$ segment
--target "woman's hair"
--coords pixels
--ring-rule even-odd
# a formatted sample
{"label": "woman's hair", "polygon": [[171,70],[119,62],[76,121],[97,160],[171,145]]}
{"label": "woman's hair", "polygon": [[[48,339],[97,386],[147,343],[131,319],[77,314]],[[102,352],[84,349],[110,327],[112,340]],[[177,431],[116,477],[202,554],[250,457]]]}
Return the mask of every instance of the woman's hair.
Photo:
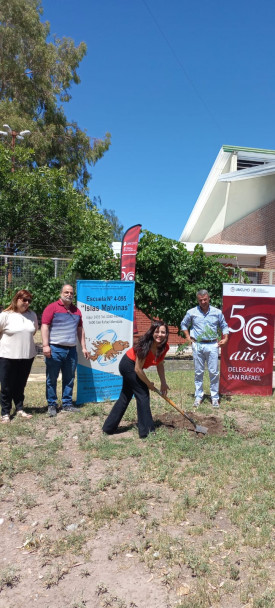
{"label": "woman's hair", "polygon": [[20,299],[24,297],[32,299],[33,297],[31,293],[29,291],[22,289],[17,292],[12,299],[11,303],[10,304],[5,310],[6,311],[11,311],[16,312],[17,310],[17,303],[18,299]]}
{"label": "woman's hair", "polygon": [[157,348],[156,358],[159,358],[165,350],[167,344],[169,333],[168,325],[161,320],[153,320],[150,328],[138,341],[134,348],[135,353],[137,354],[138,358],[142,360],[145,359],[148,354],[153,342],[153,335],[156,329],[162,326],[164,326],[166,330],[166,336],[161,344]]}

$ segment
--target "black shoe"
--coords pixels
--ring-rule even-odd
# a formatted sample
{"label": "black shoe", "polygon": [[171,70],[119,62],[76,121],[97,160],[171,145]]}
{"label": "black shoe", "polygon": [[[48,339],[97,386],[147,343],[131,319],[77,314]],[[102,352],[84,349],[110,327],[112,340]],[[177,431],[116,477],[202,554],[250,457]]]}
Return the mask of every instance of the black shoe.
{"label": "black shoe", "polygon": [[57,411],[55,406],[49,406],[48,409],[48,415],[51,417],[55,417],[57,415]]}
{"label": "black shoe", "polygon": [[81,410],[77,407],[71,406],[63,406],[61,410],[61,414],[63,412],[78,412]]}
{"label": "black shoe", "polygon": [[144,439],[150,436],[155,435],[156,435],[156,431],[155,430],[151,430],[150,432],[149,430],[149,433],[145,435],[140,435],[138,436],[142,439]]}

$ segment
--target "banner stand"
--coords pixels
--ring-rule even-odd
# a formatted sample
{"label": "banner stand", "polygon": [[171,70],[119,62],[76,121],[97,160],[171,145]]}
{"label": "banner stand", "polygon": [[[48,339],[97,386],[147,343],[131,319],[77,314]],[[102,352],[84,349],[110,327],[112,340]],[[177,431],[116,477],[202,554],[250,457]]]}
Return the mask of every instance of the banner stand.
{"label": "banner stand", "polygon": [[[136,263],[136,259],[139,237],[140,232],[141,228],[141,224],[137,224],[127,229],[123,236],[121,252],[120,269],[121,280],[124,281],[128,280],[135,281]],[[133,333],[136,334],[138,333],[136,318],[136,310],[134,305],[134,320]]]}
{"label": "banner stand", "polygon": [[89,353],[89,360],[84,358],[81,348],[78,348],[77,387],[77,404],[89,402],[98,402],[117,399],[120,393],[122,385],[122,378],[119,372],[119,363],[126,350],[132,346],[133,338],[133,324],[134,290],[135,285],[133,281],[77,281],[77,306],[81,310],[86,340],[86,347]]}
{"label": "banner stand", "polygon": [[234,394],[272,395],[273,363],[275,295],[275,285],[223,284],[223,313],[229,328],[229,339],[227,343],[221,350],[220,385],[220,393],[229,395]]}

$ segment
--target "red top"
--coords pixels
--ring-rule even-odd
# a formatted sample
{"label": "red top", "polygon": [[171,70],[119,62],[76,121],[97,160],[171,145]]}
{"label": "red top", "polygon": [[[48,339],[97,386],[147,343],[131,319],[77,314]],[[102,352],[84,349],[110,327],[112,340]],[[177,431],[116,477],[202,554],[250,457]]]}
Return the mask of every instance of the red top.
{"label": "red top", "polygon": [[42,324],[50,325],[50,344],[54,344],[64,346],[75,346],[77,342],[77,331],[78,327],[82,327],[82,318],[81,311],[71,303],[68,309],[65,307],[61,299],[59,300],[48,305],[43,312],[42,317]]}
{"label": "red top", "polygon": [[59,313],[78,315],[79,317],[78,322],[79,326],[82,326],[82,316],[80,311],[75,305],[71,303],[68,309],[66,308],[61,299],[60,299],[50,304],[44,309],[41,322],[50,325],[53,320],[54,314]]}
{"label": "red top", "polygon": [[[164,360],[165,356],[169,349],[169,345],[167,344],[165,348],[165,350],[162,354],[158,359],[155,359],[155,355],[153,354],[151,350],[149,352],[144,362],[143,367],[144,368],[146,369],[153,365],[157,365]],[[128,358],[134,361],[136,361],[137,356],[135,352],[133,347],[127,351],[126,354]]]}

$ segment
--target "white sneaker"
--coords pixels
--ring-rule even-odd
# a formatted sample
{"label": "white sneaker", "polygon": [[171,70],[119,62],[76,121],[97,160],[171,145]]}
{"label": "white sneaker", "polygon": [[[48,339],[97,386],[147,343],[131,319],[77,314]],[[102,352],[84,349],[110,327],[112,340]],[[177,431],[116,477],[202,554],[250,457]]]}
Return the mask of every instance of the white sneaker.
{"label": "white sneaker", "polygon": [[2,424],[6,424],[11,422],[10,419],[9,415],[5,415],[1,416],[1,422]]}
{"label": "white sneaker", "polygon": [[219,400],[217,399],[212,399],[212,406],[215,408],[219,408],[220,406]]}
{"label": "white sneaker", "polygon": [[29,414],[23,410],[18,410],[17,412],[17,416],[22,417],[28,419],[32,418],[32,416],[33,415]]}
{"label": "white sneaker", "polygon": [[197,397],[194,402],[193,407],[199,407],[201,405],[202,401],[202,399]]}

